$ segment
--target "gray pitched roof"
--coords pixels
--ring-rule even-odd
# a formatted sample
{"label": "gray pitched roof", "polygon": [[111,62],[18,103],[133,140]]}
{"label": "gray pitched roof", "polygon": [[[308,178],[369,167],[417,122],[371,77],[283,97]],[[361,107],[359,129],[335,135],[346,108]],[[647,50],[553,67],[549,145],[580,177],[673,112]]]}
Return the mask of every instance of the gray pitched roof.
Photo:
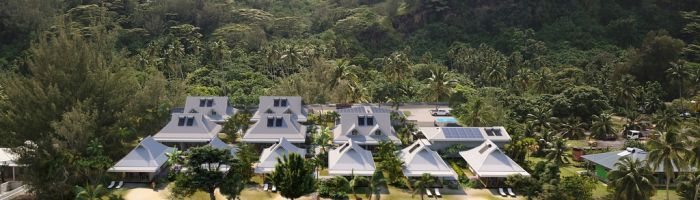
{"label": "gray pitched roof", "polygon": [[[307,122],[307,113],[306,109],[302,106],[302,98],[299,96],[259,96],[259,105],[258,109],[255,114],[251,117],[251,121],[257,121],[264,118],[263,113],[277,114],[281,114],[288,113],[293,114],[295,121],[303,122]],[[285,107],[281,104],[283,100],[286,100],[287,104]],[[277,100],[278,104],[275,107],[275,102]]]}
{"label": "gray pitched roof", "polygon": [[[237,110],[231,106],[228,102],[228,97],[222,96],[188,96],[185,103],[184,112],[189,113],[201,113],[205,115],[212,121],[219,123],[223,122],[229,117],[234,115]],[[211,104],[207,102],[211,100]]]}
{"label": "gray pitched roof", "polygon": [[371,176],[375,170],[375,164],[371,152],[360,147],[356,142],[349,140],[348,142],[329,152],[329,163],[328,170],[330,175],[351,175],[351,174],[363,176]]}
{"label": "gray pitched roof", "polygon": [[[272,143],[276,142],[281,138],[285,138],[291,142],[296,143],[301,143],[305,142],[306,131],[306,127],[293,120],[294,116],[290,114],[273,114],[263,113],[261,120],[259,120],[248,129],[242,139],[243,142],[254,143]],[[282,118],[283,122],[281,127],[274,126],[270,127],[268,125],[268,119],[276,120],[278,118]]]}
{"label": "gray pitched roof", "polygon": [[231,155],[235,157],[237,152],[238,152],[238,148],[234,146],[227,144],[221,140],[217,137],[214,137],[209,144],[211,146],[214,148],[219,149],[226,149],[230,150]]}
{"label": "gray pitched roof", "polygon": [[[391,124],[390,114],[391,110],[376,107],[366,106],[363,106],[337,110],[340,116],[339,123],[333,131],[334,135],[334,143],[338,144],[342,144],[351,139],[361,144],[377,144],[381,141],[391,141],[398,144],[400,141],[396,135],[395,131]],[[373,119],[372,125],[367,125],[366,120],[367,116]],[[363,125],[359,124],[361,119],[364,119],[365,124]]]}
{"label": "gray pitched roof", "polygon": [[423,133],[428,140],[432,142],[439,141],[452,141],[456,142],[463,141],[484,141],[489,140],[501,142],[508,142],[511,138],[505,128],[500,126],[498,127],[419,127],[419,131]]}
{"label": "gray pitched roof", "polygon": [[[648,156],[647,152],[641,149],[635,148],[626,148],[628,149],[618,151],[608,152],[596,154],[583,155],[582,158],[588,161],[595,163],[604,167],[608,169],[615,169],[616,167],[614,166],[618,161],[624,157],[630,157],[634,159],[646,162]],[[663,164],[660,164],[655,171],[657,173],[663,173]],[[674,166],[675,173],[680,171]]]}
{"label": "gray pitched roof", "polygon": [[277,162],[277,158],[285,156],[290,153],[296,153],[304,157],[306,154],[306,150],[297,147],[284,138],[280,138],[278,143],[275,143],[269,147],[263,150],[261,154],[258,162],[255,167],[255,173],[269,173],[273,171]]}
{"label": "gray pitched roof", "polygon": [[157,171],[168,160],[166,153],[172,153],[174,149],[159,143],[149,136],[145,138],[130,152],[109,169],[108,172],[145,172],[152,173]]}
{"label": "gray pitched roof", "polygon": [[477,176],[482,177],[506,177],[513,174],[521,174],[527,176],[530,174],[509,157],[490,140],[486,140],[485,142],[478,146],[469,150],[460,152],[459,153],[462,157],[466,161]]}
{"label": "gray pitched roof", "polygon": [[[163,142],[208,142],[212,139],[217,136],[221,129],[221,126],[215,123],[201,113],[173,113],[170,122],[156,134],[153,136],[156,141]],[[179,125],[181,118],[187,119],[192,118],[194,119],[192,126],[187,126],[187,124]]]}
{"label": "gray pitched roof", "polygon": [[16,162],[17,158],[18,158],[17,154],[13,153],[10,148],[0,148],[0,166],[18,166]]}
{"label": "gray pitched roof", "polygon": [[429,148],[429,144],[427,140],[422,139],[415,142],[411,145],[401,150],[399,156],[404,163],[403,170],[404,175],[408,177],[419,177],[424,173],[428,173],[435,177],[446,177],[457,178],[457,175],[451,167],[434,151]]}

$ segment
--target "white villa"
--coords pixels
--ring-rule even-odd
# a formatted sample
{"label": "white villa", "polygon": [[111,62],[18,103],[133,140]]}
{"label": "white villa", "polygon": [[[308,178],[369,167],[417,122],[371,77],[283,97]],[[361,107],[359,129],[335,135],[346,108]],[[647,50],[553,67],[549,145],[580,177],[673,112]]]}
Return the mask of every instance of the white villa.
{"label": "white villa", "polygon": [[17,179],[17,168],[20,167],[16,162],[18,158],[17,154],[13,153],[10,148],[0,148],[0,175],[0,179],[7,181],[9,180],[16,181]]}
{"label": "white villa", "polygon": [[251,118],[251,121],[258,121],[261,119],[265,119],[263,113],[279,115],[284,114],[289,114],[293,116],[295,121],[303,123],[307,121],[307,113],[306,109],[302,105],[302,98],[299,96],[259,96],[259,105],[258,109],[255,113]]}
{"label": "white villa", "polygon": [[371,152],[360,147],[356,142],[349,140],[348,142],[329,152],[328,169],[329,175],[352,176],[352,175],[367,176],[371,176],[375,171],[375,164]]}
{"label": "white villa", "polygon": [[457,180],[457,173],[438,155],[438,153],[430,149],[430,143],[426,140],[422,139],[416,141],[411,145],[401,150],[399,156],[404,163],[403,172],[406,177],[420,177],[422,174],[427,173],[434,177],[450,180]]}
{"label": "white villa", "polygon": [[335,144],[343,144],[351,140],[365,146],[372,145],[377,145],[381,141],[390,141],[396,144],[400,144],[401,143],[394,129],[391,124],[390,114],[391,110],[376,107],[366,106],[362,106],[336,110],[340,116],[339,124],[333,129],[334,141]]}
{"label": "white villa", "polygon": [[502,148],[506,144],[510,142],[511,138],[510,136],[504,127],[420,127],[418,132],[423,134],[427,140],[431,142],[431,148],[434,150],[443,150],[453,145],[458,144],[464,145],[465,147],[470,148],[476,147],[488,140],[492,141],[493,143]]}
{"label": "white villa", "polygon": [[188,149],[189,147],[205,145],[215,138],[220,131],[222,127],[201,113],[173,113],[170,122],[152,137],[157,141],[169,146],[175,146],[184,150]]}
{"label": "white villa", "polygon": [[263,117],[250,127],[243,136],[241,140],[242,142],[251,143],[262,143],[269,144],[277,142],[282,138],[286,138],[286,140],[292,143],[304,143],[306,140],[306,127],[295,120],[296,115],[281,113],[283,114],[266,113],[262,113],[260,117]]}
{"label": "white villa", "polygon": [[503,186],[506,177],[516,174],[520,174],[525,176],[529,176],[531,175],[504,153],[496,144],[489,140],[487,140],[480,145],[472,149],[465,151],[459,153],[469,166],[471,170],[482,182],[487,187],[499,187]]}
{"label": "white villa", "polygon": [[184,109],[184,113],[200,113],[207,117],[209,120],[219,124],[223,123],[224,121],[235,114],[237,110],[231,106],[228,101],[228,97],[222,96],[188,96],[185,105]]}
{"label": "white villa", "polygon": [[166,154],[174,152],[174,148],[171,148],[159,143],[150,136],[145,138],[129,153],[112,167],[107,171],[114,173],[121,173],[122,179],[126,182],[149,182],[154,180],[165,169],[168,158]]}
{"label": "white villa", "polygon": [[234,146],[227,144],[217,137],[211,140],[211,141],[208,145],[212,146],[213,148],[220,149],[224,149],[229,150],[231,155],[235,158],[237,151],[238,153],[238,148]]}
{"label": "white villa", "polygon": [[285,138],[280,138],[277,143],[272,144],[271,146],[263,150],[259,158],[259,162],[255,164],[254,172],[258,174],[265,174],[274,171],[278,156],[279,157],[283,157],[291,153],[295,153],[300,154],[303,158],[306,154],[306,150],[297,147],[291,143]]}

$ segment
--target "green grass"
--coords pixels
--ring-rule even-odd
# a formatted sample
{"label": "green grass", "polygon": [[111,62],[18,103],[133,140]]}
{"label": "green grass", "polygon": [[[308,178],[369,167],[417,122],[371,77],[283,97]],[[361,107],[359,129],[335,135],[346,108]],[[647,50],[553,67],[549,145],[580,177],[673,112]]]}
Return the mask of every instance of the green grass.
{"label": "green grass", "polygon": [[329,174],[328,169],[323,169],[319,171],[320,175],[321,176],[328,176]]}

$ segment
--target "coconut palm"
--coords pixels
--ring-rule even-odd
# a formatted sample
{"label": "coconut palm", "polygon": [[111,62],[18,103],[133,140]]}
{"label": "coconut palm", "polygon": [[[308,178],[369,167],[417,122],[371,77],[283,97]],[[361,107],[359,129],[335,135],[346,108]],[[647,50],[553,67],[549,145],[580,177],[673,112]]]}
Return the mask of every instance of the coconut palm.
{"label": "coconut palm", "polygon": [[614,135],[616,131],[613,127],[612,116],[611,114],[602,113],[602,114],[594,116],[593,117],[593,121],[591,129],[593,137],[599,139],[605,139],[609,137],[610,135]]}
{"label": "coconut palm", "polygon": [[[350,65],[347,60],[340,59],[335,61],[335,65],[333,67],[331,75],[329,84],[327,85],[329,89],[345,89],[347,92],[347,94],[354,94],[354,90],[358,89],[359,82],[359,78],[353,70],[357,66],[353,65]],[[347,100],[347,97],[344,97],[343,100]]]}
{"label": "coconut palm", "polygon": [[435,183],[435,179],[429,174],[428,173],[424,173],[420,178],[420,179],[414,182],[412,187],[413,191],[413,195],[418,194],[416,193],[420,194],[422,200],[424,199],[425,192],[428,188],[432,187]]}
{"label": "coconut palm", "polygon": [[323,127],[319,129],[320,131],[315,135],[314,139],[314,143],[320,146],[322,152],[325,152],[328,147],[330,147],[332,138],[331,137],[329,128],[325,127]]}
{"label": "coconut palm", "polygon": [[683,96],[683,87],[685,83],[685,80],[689,78],[691,75],[687,67],[686,67],[682,64],[671,62],[671,67],[666,70],[666,74],[669,79],[670,80],[674,81],[678,84],[679,88],[679,97],[682,102]]}
{"label": "coconut palm", "polygon": [[76,200],[86,200],[101,199],[101,197],[105,196],[108,192],[104,187],[104,186],[100,184],[95,186],[90,185],[84,186],[86,187],[76,186],[74,188],[74,193],[76,194],[75,199]]}
{"label": "coconut palm", "polygon": [[572,118],[559,125],[560,133],[561,136],[565,138],[574,139],[580,138],[584,136],[584,133],[586,129],[587,124],[583,122],[578,118]]}
{"label": "coconut palm", "polygon": [[678,192],[680,196],[684,197],[686,199],[691,199],[696,200],[699,198],[700,194],[700,172],[695,171],[697,172],[689,173],[688,173],[679,178],[679,183],[677,187],[677,192]]}
{"label": "coconut palm", "polygon": [[551,117],[552,113],[551,107],[550,109],[544,109],[537,107],[536,107],[531,111],[533,112],[528,113],[526,118],[526,123],[530,125],[534,130],[536,132],[542,132],[547,129],[549,129],[553,127],[554,122],[558,121],[558,118],[554,117]]}
{"label": "coconut palm", "polygon": [[369,180],[369,185],[367,193],[368,200],[371,200],[373,195],[375,195],[377,200],[381,199],[380,198],[381,192],[380,187],[386,184],[386,180],[384,177],[382,172],[378,170],[376,170],[373,174]]}
{"label": "coconut palm", "polygon": [[[444,99],[449,96],[452,92],[456,80],[452,79],[450,75],[445,68],[437,67],[433,70],[429,70],[431,71],[431,76],[428,80],[428,89],[426,92],[427,98],[428,96],[429,101],[438,102]],[[438,108],[438,104],[436,104],[436,111]]]}
{"label": "coconut palm", "polygon": [[610,181],[609,187],[613,189],[613,199],[630,200],[643,200],[650,199],[654,194],[656,190],[654,186],[654,177],[651,168],[642,161],[628,157],[624,157],[615,164],[616,169],[610,171],[608,177]]}
{"label": "coconut palm", "polygon": [[390,80],[398,82],[403,81],[406,77],[411,75],[412,71],[410,61],[407,56],[403,53],[395,52],[390,55],[384,59],[383,66],[384,64],[384,70],[387,76]]}
{"label": "coconut palm", "polygon": [[666,107],[664,107],[653,114],[653,119],[655,123],[657,128],[663,131],[666,131],[679,125],[680,123],[680,118],[677,112],[676,113],[673,109]]}
{"label": "coconut palm", "polygon": [[666,181],[666,199],[669,199],[669,190],[670,182],[675,176],[674,170],[680,171],[685,169],[689,166],[686,158],[691,152],[685,148],[684,144],[679,139],[679,135],[674,129],[664,134],[663,140],[650,140],[648,143],[650,150],[648,154],[648,161],[652,168],[655,170],[660,167],[663,169]]}
{"label": "coconut palm", "polygon": [[184,160],[184,152],[175,147],[172,153],[166,153],[166,156],[168,157],[167,164],[174,167],[175,166],[183,164]]}
{"label": "coconut palm", "polygon": [[567,153],[568,147],[566,143],[566,140],[562,138],[554,138],[554,140],[550,143],[548,144],[549,148],[545,150],[547,153],[545,158],[549,161],[547,162],[552,162],[558,166],[561,166],[565,164],[565,163],[569,163],[569,158]]}
{"label": "coconut palm", "polygon": [[283,60],[286,66],[284,68],[284,75],[290,75],[292,70],[296,71],[297,70],[298,70],[300,66],[303,59],[303,54],[302,50],[297,47],[297,45],[286,45],[284,49],[282,51],[279,58],[281,60]]}

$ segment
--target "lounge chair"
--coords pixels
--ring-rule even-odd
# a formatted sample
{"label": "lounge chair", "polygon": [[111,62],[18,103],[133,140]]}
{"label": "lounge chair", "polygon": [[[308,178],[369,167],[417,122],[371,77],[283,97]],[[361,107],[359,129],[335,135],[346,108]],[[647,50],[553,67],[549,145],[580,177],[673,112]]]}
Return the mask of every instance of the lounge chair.
{"label": "lounge chair", "polygon": [[272,192],[276,192],[277,190],[275,185],[272,185]]}
{"label": "lounge chair", "polygon": [[263,191],[267,191],[268,189],[268,185],[266,182],[263,186]]}
{"label": "lounge chair", "polygon": [[516,197],[516,195],[513,191],[512,188],[507,188],[507,191],[510,196],[515,197]]}
{"label": "lounge chair", "polygon": [[109,185],[108,184],[107,189],[110,189],[114,187],[115,185],[115,181],[111,181]]}
{"label": "lounge chair", "polygon": [[505,192],[503,188],[499,188],[499,192],[501,196],[506,197],[508,196]]}
{"label": "lounge chair", "polygon": [[124,181],[123,183],[123,181],[119,181],[116,187],[114,188],[119,189],[123,186]]}
{"label": "lounge chair", "polygon": [[439,188],[435,188],[434,191],[435,196],[440,197],[442,196],[439,190]]}
{"label": "lounge chair", "polygon": [[432,197],[433,196],[430,190],[431,189],[426,189],[426,194],[428,197]]}

